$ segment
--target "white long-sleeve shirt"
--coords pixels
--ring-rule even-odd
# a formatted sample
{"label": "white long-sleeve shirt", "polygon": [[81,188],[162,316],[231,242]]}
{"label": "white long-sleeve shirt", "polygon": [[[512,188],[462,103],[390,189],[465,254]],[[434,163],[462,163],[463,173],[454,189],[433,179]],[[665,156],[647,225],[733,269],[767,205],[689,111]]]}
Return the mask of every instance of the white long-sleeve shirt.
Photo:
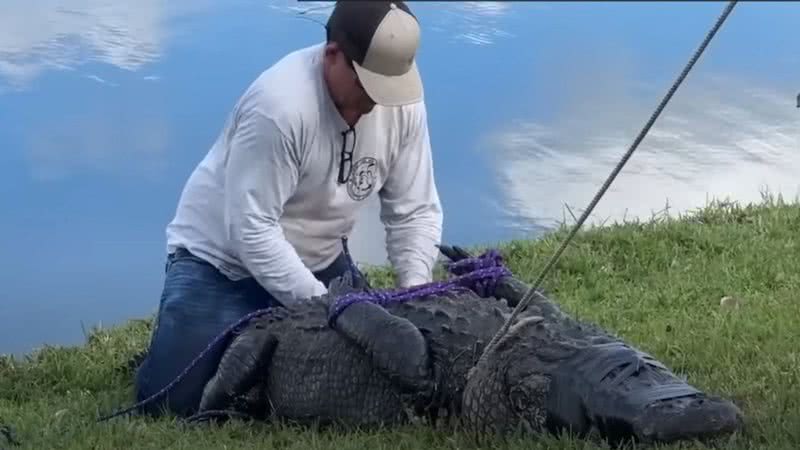
{"label": "white long-sleeve shirt", "polygon": [[[442,210],[434,179],[431,149],[424,101],[403,107],[376,107],[368,114],[361,117],[352,131],[331,101],[322,74],[323,43],[292,52],[262,73],[240,97],[213,146],[191,175],[181,195],[174,218],[166,228],[168,253],[181,246],[210,263],[234,281],[251,276],[280,301],[289,302],[325,293],[326,289],[311,273],[329,266],[342,250],[341,236],[350,236],[358,211],[368,196],[379,195],[381,206],[380,216],[385,227],[388,259],[397,273],[399,287],[429,282],[442,233]],[[350,181],[341,185],[337,182],[343,142],[352,153]]]}

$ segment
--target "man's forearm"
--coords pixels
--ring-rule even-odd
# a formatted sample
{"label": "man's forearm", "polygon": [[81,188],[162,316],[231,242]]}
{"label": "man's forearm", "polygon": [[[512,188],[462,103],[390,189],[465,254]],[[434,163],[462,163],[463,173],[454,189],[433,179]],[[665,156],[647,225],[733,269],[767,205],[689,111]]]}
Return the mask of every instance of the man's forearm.
{"label": "man's forearm", "polygon": [[441,239],[443,217],[441,204],[434,178],[434,172],[425,106],[421,103],[408,111],[408,128],[404,133],[404,141],[392,166],[390,176],[380,192],[381,204],[381,216],[387,235],[387,253],[397,276],[397,286],[404,287],[421,284],[431,280],[433,267],[438,255],[438,245]]}
{"label": "man's forearm", "polygon": [[437,246],[441,241],[441,212],[433,207],[408,220],[386,223],[388,256],[396,274],[397,286],[402,287],[407,287],[426,283],[431,281],[433,268],[439,252]]}
{"label": "man's forearm", "polygon": [[243,221],[237,242],[237,246],[239,258],[256,280],[271,294],[282,303],[286,304],[323,294],[327,291],[325,287],[302,262],[292,245],[286,240],[279,224],[275,223],[267,223],[253,217],[246,217]]}

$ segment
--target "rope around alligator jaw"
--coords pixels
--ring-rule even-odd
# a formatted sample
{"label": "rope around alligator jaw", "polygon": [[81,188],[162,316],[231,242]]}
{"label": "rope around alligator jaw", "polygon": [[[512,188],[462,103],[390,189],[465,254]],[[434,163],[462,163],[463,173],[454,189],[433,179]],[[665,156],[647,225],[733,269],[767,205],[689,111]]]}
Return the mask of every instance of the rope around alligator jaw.
{"label": "rope around alligator jaw", "polygon": [[[408,288],[381,290],[371,290],[367,292],[352,292],[336,299],[330,308],[329,323],[332,323],[345,308],[354,303],[368,301],[383,305],[390,303],[401,302],[426,296],[450,292],[460,289],[470,289],[476,291],[491,290],[500,278],[511,275],[511,271],[503,265],[503,257],[495,250],[490,250],[479,256],[445,264],[448,271],[455,276],[445,281],[436,281]],[[232,333],[236,333],[251,320],[271,310],[271,308],[263,308],[245,315],[224,330],[202,351],[190,363],[182,372],[162,389],[149,397],[128,407],[97,419],[98,423],[121,415],[128,414],[139,408],[160,398],[180,382],[199,361],[215,346]],[[357,277],[360,273],[350,259],[345,237],[342,239],[353,275]]]}

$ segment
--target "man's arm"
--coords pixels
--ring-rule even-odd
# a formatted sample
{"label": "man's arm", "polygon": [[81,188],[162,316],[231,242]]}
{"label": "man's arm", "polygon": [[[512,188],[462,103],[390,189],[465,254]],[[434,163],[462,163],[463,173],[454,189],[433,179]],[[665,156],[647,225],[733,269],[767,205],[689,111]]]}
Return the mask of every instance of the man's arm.
{"label": "man's arm", "polygon": [[241,108],[237,126],[230,141],[230,153],[226,168],[225,219],[229,237],[241,261],[263,287],[284,304],[326,293],[326,288],[303,263],[293,246],[287,241],[279,222],[285,203],[295,190],[299,174],[299,156],[289,141],[281,132],[274,122],[256,108],[247,105]]}
{"label": "man's arm", "polygon": [[409,122],[403,131],[400,148],[396,160],[392,163],[386,182],[380,192],[381,208],[381,219],[385,226],[387,237],[387,251],[389,259],[397,275],[397,285],[401,288],[431,282],[433,266],[438,254],[437,244],[441,241],[443,216],[440,201],[435,183],[425,104],[421,103],[413,109]]}

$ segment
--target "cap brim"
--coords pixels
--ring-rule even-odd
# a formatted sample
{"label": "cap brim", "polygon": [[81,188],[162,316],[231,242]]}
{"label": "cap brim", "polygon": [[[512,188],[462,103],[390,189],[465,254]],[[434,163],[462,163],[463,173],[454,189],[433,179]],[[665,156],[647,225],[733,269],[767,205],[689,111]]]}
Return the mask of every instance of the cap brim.
{"label": "cap brim", "polygon": [[376,104],[384,106],[400,106],[415,103],[422,99],[423,91],[421,78],[417,66],[416,61],[413,62],[410,69],[405,74],[398,76],[388,76],[369,71],[353,61],[353,65],[361,83],[367,93]]}

